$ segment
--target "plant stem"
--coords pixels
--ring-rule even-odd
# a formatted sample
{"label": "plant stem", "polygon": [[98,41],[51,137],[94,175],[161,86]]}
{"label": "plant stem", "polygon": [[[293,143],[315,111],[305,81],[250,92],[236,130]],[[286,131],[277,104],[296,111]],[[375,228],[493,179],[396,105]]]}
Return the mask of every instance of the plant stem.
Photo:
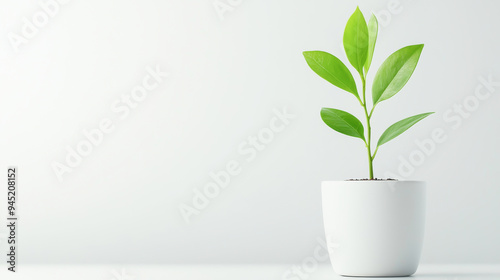
{"label": "plant stem", "polygon": [[371,127],[370,122],[371,114],[373,113],[373,109],[369,115],[368,113],[366,99],[366,81],[364,75],[360,73],[363,89],[363,106],[367,122],[367,141],[366,145],[368,154],[369,172],[369,179],[372,180],[374,179],[373,170],[373,159],[371,151]]}

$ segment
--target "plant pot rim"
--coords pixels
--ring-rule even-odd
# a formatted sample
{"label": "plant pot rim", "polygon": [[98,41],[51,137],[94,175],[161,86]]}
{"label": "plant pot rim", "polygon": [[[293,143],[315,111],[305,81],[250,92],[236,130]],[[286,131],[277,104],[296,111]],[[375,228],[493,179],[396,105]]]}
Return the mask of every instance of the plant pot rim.
{"label": "plant pot rim", "polygon": [[321,181],[321,183],[360,183],[358,184],[367,183],[424,183],[427,181],[419,180],[328,180],[326,181]]}

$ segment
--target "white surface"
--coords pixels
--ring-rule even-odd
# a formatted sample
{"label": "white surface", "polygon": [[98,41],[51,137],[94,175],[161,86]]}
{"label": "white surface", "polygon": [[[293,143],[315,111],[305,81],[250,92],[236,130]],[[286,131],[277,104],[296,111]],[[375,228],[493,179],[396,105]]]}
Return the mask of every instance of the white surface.
{"label": "white surface", "polygon": [[[295,263],[312,254],[319,238],[324,238],[321,211],[320,181],[367,176],[366,152],[362,140],[341,136],[322,123],[319,114],[321,107],[334,107],[364,117],[359,102],[315,75],[303,60],[302,50],[326,50],[346,61],[342,44],[343,29],[358,4],[366,16],[372,11],[385,17],[375,52],[368,88],[376,70],[388,55],[407,44],[426,43],[416,71],[401,93],[381,104],[373,114],[375,139],[393,122],[421,112],[437,112],[379,150],[375,164],[375,176],[383,176],[386,171],[397,174],[401,161],[419,153],[415,140],[428,140],[436,128],[444,130],[445,142],[436,144],[424,160],[403,178],[428,181],[428,216],[422,260],[427,263],[500,263],[500,189],[498,181],[500,130],[500,87],[486,88],[479,77],[500,81],[500,0],[317,0],[313,1],[285,0],[220,0],[238,4],[220,20],[210,0],[71,0],[16,53],[9,42],[8,33],[21,31],[23,22],[42,10],[39,0],[0,0],[0,182],[5,182],[5,166],[16,165],[20,168],[19,217],[19,254],[21,263],[237,263]],[[208,173],[222,171],[232,159],[240,163],[242,172],[187,225],[178,210],[182,203],[191,204],[195,189],[200,190],[212,180]],[[84,138],[82,130],[96,128],[103,118],[113,119],[116,128],[59,183],[50,164],[65,161],[67,145],[74,148]],[[132,89],[143,82],[147,66],[159,65],[171,75],[123,119],[110,109],[113,103],[131,94]],[[296,117],[248,162],[249,154],[238,153],[238,146],[268,128],[276,110],[286,107]],[[476,90],[490,96],[461,117],[453,108],[471,101]],[[5,192],[0,191],[0,224],[4,226]],[[0,237],[4,249],[6,228],[1,226]]]}
{"label": "white surface", "polygon": [[425,225],[426,183],[421,181],[324,181],[322,185],[322,202],[324,223],[329,254],[332,266],[336,273],[347,276],[407,276],[413,274],[417,269],[421,255]]}
{"label": "white surface", "polygon": [[[283,276],[284,272],[290,269],[291,265],[218,265],[208,266],[204,265],[160,266],[155,265],[137,266],[106,266],[102,265],[96,266],[71,265],[65,266],[50,266],[31,265],[21,267],[20,272],[15,274],[0,271],[0,276],[10,279],[30,280],[34,279],[43,280],[64,280],[68,279],[77,280],[84,279],[101,280],[163,280],[167,279],[184,280],[283,280],[299,280],[300,278],[287,278]],[[421,265],[417,273],[410,278],[406,277],[375,278],[380,279],[437,280],[497,280],[500,276],[500,265],[426,265]],[[322,265],[308,273],[302,274],[306,279],[313,280],[344,279],[375,279],[362,277],[356,278],[337,276],[329,265]]]}

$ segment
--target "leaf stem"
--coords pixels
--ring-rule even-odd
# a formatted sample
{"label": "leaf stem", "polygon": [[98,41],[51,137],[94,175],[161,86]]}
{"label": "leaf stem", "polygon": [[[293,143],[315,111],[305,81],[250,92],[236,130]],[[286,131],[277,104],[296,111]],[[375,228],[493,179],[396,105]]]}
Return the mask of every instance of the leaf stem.
{"label": "leaf stem", "polygon": [[375,108],[376,104],[374,104],[370,112],[369,117],[371,119],[373,112]]}
{"label": "leaf stem", "polygon": [[366,144],[368,156],[369,170],[369,179],[372,180],[374,179],[373,170],[373,160],[374,156],[372,156],[371,149],[371,128],[370,121],[371,115],[373,112],[374,106],[372,109],[369,115],[368,113],[366,101],[366,81],[364,76],[361,72],[360,74],[363,88],[363,106],[367,122],[367,142]]}
{"label": "leaf stem", "polygon": [[372,160],[374,160],[376,155],[377,155],[378,149],[378,147],[377,147],[374,152],[372,156]]}

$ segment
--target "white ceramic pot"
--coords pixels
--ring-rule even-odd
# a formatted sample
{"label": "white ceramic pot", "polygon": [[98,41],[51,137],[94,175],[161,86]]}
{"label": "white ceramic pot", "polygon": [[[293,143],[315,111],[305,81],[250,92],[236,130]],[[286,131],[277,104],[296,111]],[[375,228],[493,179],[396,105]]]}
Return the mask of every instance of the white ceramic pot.
{"label": "white ceramic pot", "polygon": [[425,182],[415,181],[324,181],[322,187],[323,217],[329,253],[334,270],[338,274],[345,276],[383,277],[402,276],[409,276],[416,272],[419,262],[423,240],[425,221]]}

